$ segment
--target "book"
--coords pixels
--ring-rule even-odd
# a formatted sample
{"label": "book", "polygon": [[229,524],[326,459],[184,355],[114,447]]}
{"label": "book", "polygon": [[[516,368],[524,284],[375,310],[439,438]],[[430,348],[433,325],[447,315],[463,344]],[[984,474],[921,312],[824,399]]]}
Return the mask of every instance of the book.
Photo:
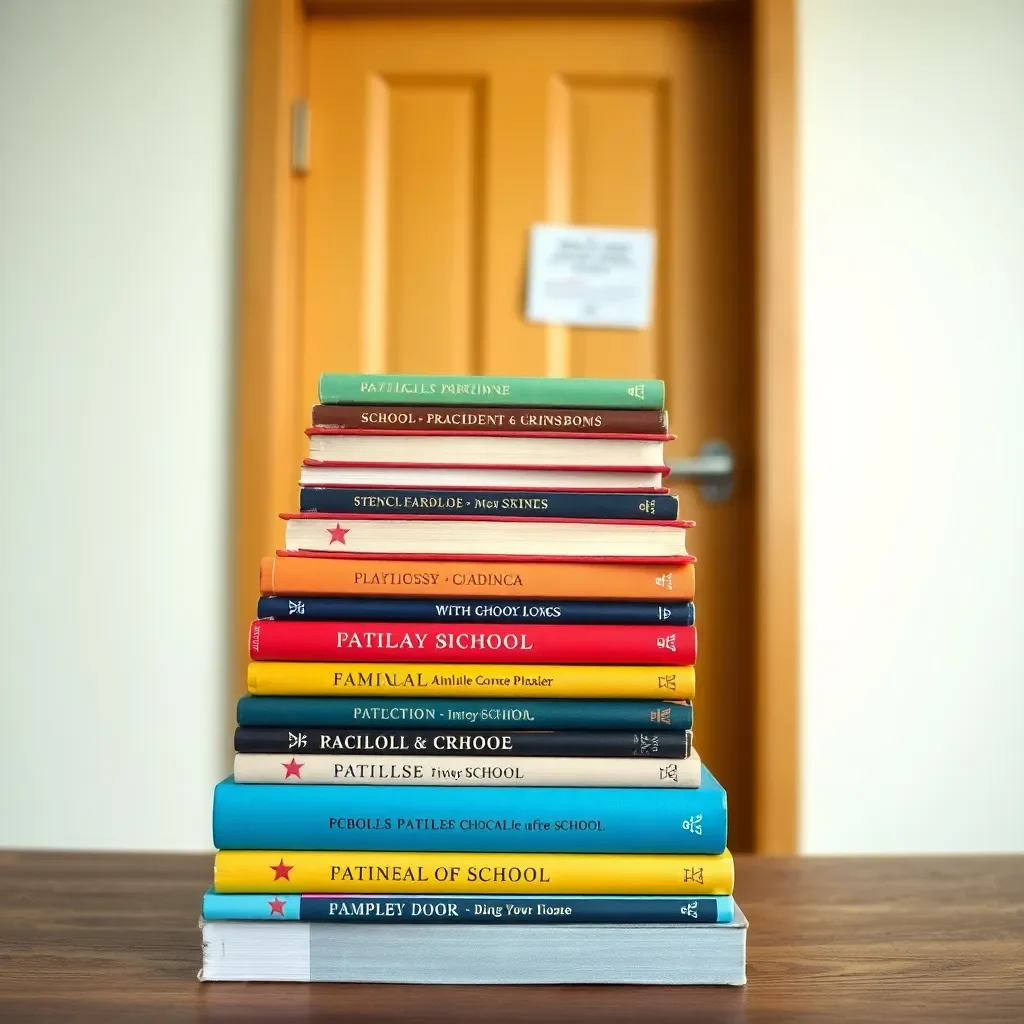
{"label": "book", "polygon": [[431,465],[423,463],[372,463],[315,461],[306,459],[300,468],[299,479],[300,486],[392,486],[430,488],[459,488],[527,490],[578,490],[592,492],[634,490],[663,491],[664,477],[670,472],[668,466],[656,467],[629,466],[572,468],[549,466]]}
{"label": "book", "polygon": [[407,405],[318,405],[312,408],[312,425],[316,427],[409,431],[539,431],[554,433],[664,434],[668,432],[668,413],[663,410],[590,410],[551,408]]}
{"label": "book", "polygon": [[649,625],[669,623],[684,626],[693,625],[695,620],[693,602],[673,602],[669,603],[594,601],[444,599],[440,600],[366,597],[324,598],[315,596],[273,597],[263,596],[258,601],[257,618],[265,620],[431,622],[498,623],[541,622],[576,625],[618,624]]}
{"label": "book", "polygon": [[214,857],[214,890],[219,893],[261,892],[430,893],[700,895],[732,895],[734,877],[732,857],[728,850],[718,855],[676,854],[526,853],[445,851],[441,852],[314,850],[219,850]]}
{"label": "book", "polygon": [[249,653],[254,661],[319,661],[357,659],[364,661],[466,663],[489,657],[526,664],[671,665],[693,665],[696,654],[696,628],[689,626],[607,626],[597,631],[585,626],[537,624],[455,626],[445,623],[333,622],[256,620],[250,624]]}
{"label": "book", "polygon": [[453,556],[554,557],[564,560],[592,558],[605,561],[615,559],[671,559],[685,556],[688,521],[651,521],[575,519],[531,519],[497,516],[449,516],[421,515],[413,518],[379,513],[342,517],[321,513],[285,513],[285,550],[363,554]]}
{"label": "book", "polygon": [[239,784],[426,786],[475,787],[509,787],[696,788],[700,780],[700,763],[696,753],[681,759],[612,757],[523,757],[451,755],[447,756],[377,756],[370,754],[304,754],[292,752],[287,762],[281,754],[243,753],[235,754],[233,776]]}
{"label": "book", "polygon": [[624,700],[690,700],[694,697],[695,677],[694,666],[529,665],[369,662],[335,663],[291,661],[251,661],[247,668],[247,686],[249,693],[266,696],[313,696],[327,694],[372,696],[381,693],[396,697],[421,696],[451,696],[516,698],[525,695],[534,698],[606,698]]}
{"label": "book", "polygon": [[320,786],[287,787],[279,784],[243,784],[227,779],[215,786],[213,812],[213,844],[220,849],[305,849],[618,853],[721,853],[726,849],[727,814],[726,793],[705,766],[697,789],[630,789],[498,787]]}
{"label": "book", "polygon": [[234,750],[239,753],[297,753],[300,757],[307,754],[364,753],[404,756],[452,757],[462,755],[502,757],[623,758],[637,757],[688,758],[691,753],[692,734],[688,731],[617,731],[599,732],[580,730],[511,731],[465,729],[355,729],[312,727],[295,724],[285,727],[238,726],[234,734]]}
{"label": "book", "polygon": [[404,516],[431,515],[459,516],[492,515],[534,518],[562,518],[675,520],[678,516],[678,498],[672,494],[629,491],[592,493],[573,491],[514,491],[495,489],[421,489],[404,487],[376,488],[338,486],[334,487],[304,487],[300,489],[300,511],[350,515],[370,513],[400,514]]}
{"label": "book", "polygon": [[375,726],[379,728],[407,725],[430,728],[460,728],[514,730],[691,730],[693,725],[693,710],[691,701],[551,699],[544,700],[507,698],[476,700],[469,698],[443,699],[419,697],[414,699],[358,697],[266,697],[244,694],[237,700],[236,719],[240,726],[285,726],[322,727]]}
{"label": "book", "polygon": [[674,439],[669,435],[618,435],[604,434],[551,436],[543,433],[461,432],[386,432],[346,430],[313,427],[306,429],[309,461],[375,464],[410,463],[438,466],[459,466],[564,467],[575,469],[592,466],[604,468],[629,467],[663,468],[664,463],[664,442]]}
{"label": "book", "polygon": [[695,575],[692,557],[685,563],[665,562],[660,564],[587,562],[575,564],[570,572],[562,564],[540,561],[498,562],[401,559],[331,559],[283,551],[260,560],[260,591],[267,595],[399,596],[496,598],[573,598],[652,601],[693,600]]}
{"label": "book", "polygon": [[670,897],[652,896],[510,896],[497,897],[452,895],[439,900],[436,895],[421,894],[380,897],[355,894],[302,894],[294,896],[273,893],[251,894],[216,893],[211,888],[203,895],[202,916],[207,920],[325,921],[342,925],[354,923],[404,924],[469,923],[497,924],[606,923],[729,923],[733,918],[733,896]]}
{"label": "book", "polygon": [[352,923],[340,929],[330,922],[204,921],[201,981],[262,981],[433,984],[509,984],[744,985],[747,921],[737,906],[730,923],[714,924],[552,924],[543,929],[526,924],[470,924],[455,928],[445,924],[397,924],[382,930],[377,924]]}
{"label": "book", "polygon": [[608,409],[646,409],[661,410],[664,406],[664,384],[661,380],[629,379],[486,376],[347,373],[322,373],[319,382],[319,399],[322,404],[365,404],[440,405],[459,404],[483,406],[525,406]]}

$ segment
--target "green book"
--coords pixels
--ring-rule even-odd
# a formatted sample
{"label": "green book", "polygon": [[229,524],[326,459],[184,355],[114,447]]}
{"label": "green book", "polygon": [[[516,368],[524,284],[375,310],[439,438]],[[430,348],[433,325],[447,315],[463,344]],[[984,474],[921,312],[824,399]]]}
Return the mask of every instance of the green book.
{"label": "green book", "polygon": [[320,376],[319,397],[322,404],[398,404],[502,406],[661,410],[664,406],[664,384],[661,380],[443,375],[325,373]]}

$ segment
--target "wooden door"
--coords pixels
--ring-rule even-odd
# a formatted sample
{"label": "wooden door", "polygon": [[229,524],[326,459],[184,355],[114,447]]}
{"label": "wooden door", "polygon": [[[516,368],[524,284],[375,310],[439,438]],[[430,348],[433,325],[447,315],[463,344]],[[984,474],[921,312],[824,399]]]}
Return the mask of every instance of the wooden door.
{"label": "wooden door", "polygon": [[[299,219],[300,273],[294,459],[285,459],[278,493],[292,492],[318,376],[322,370],[342,371],[663,377],[667,385],[673,456],[692,454],[710,437],[728,441],[742,470],[732,499],[705,505],[692,485],[679,488],[684,515],[699,522],[690,539],[698,560],[698,676],[694,745],[730,793],[730,846],[739,851],[752,846],[752,737],[753,568],[751,490],[743,474],[752,448],[753,401],[751,172],[748,37],[744,20],[717,12],[670,18],[366,18],[312,17],[307,26],[306,69],[311,145]],[[527,324],[523,317],[525,258],[529,225],[539,221],[654,228],[659,239],[654,325],[647,331],[585,330]]]}

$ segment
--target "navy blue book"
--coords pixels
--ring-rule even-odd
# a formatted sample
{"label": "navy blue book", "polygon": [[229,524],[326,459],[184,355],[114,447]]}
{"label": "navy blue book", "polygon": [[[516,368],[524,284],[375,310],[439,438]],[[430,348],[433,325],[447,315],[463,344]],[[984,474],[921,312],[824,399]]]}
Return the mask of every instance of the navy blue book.
{"label": "navy blue book", "polygon": [[214,787],[213,840],[218,850],[397,851],[722,854],[726,847],[727,808],[725,791],[704,766],[698,789],[369,786],[239,784],[228,778]]}
{"label": "navy blue book", "polygon": [[480,896],[396,895],[242,894],[217,893],[210,889],[203,896],[202,917],[208,920],[325,921],[335,923],[514,923],[518,924],[571,923],[727,923],[733,920],[734,905],[732,896],[692,897],[634,896]]}
{"label": "navy blue book", "polygon": [[517,516],[532,518],[561,518],[674,520],[678,518],[678,499],[676,495],[620,491],[583,492],[563,491],[433,489],[398,487],[372,488],[348,487],[304,487],[300,489],[300,511],[350,515],[364,513],[414,516],[418,515]]}
{"label": "navy blue book", "polygon": [[596,601],[499,599],[425,599],[342,597],[263,597],[258,600],[257,617],[262,620],[284,620],[495,623],[502,624],[534,622],[552,624],[596,625],[611,624],[656,625],[666,623],[683,626],[694,625],[694,604],[690,601],[665,603]]}
{"label": "navy blue book", "polygon": [[236,714],[238,726],[323,726],[373,728],[464,728],[496,730],[663,730],[684,731],[693,728],[693,713],[691,701],[514,699],[393,699],[334,697],[243,696],[238,699]]}

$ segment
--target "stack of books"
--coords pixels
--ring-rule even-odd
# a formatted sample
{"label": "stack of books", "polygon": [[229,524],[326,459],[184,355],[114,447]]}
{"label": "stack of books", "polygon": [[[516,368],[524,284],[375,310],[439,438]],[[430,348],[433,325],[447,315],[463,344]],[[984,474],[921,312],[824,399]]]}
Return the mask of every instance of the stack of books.
{"label": "stack of books", "polygon": [[663,486],[667,420],[661,381],[324,374],[300,478],[300,511],[285,514],[285,549],[263,559],[258,617],[251,625],[248,694],[238,700],[234,774],[216,787],[214,805],[215,879],[203,902],[204,979],[445,983],[580,983],[743,984],[746,922],[733,901],[733,861],[726,847],[726,795],[691,746],[695,676],[694,569],[676,499]]}

